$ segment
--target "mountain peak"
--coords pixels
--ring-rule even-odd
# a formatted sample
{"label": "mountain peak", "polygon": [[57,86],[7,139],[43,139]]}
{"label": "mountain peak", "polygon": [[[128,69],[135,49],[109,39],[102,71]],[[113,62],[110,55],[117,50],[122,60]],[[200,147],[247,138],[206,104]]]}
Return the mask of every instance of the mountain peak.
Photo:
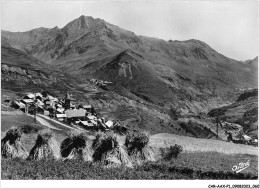
{"label": "mountain peak", "polygon": [[101,29],[105,24],[104,21],[100,20],[101,19],[96,19],[90,16],[81,15],[81,16],[76,19],[75,19],[62,28],[62,30],[66,32],[68,36],[69,36],[72,38],[76,38],[81,36],[85,34],[90,31],[97,30]]}

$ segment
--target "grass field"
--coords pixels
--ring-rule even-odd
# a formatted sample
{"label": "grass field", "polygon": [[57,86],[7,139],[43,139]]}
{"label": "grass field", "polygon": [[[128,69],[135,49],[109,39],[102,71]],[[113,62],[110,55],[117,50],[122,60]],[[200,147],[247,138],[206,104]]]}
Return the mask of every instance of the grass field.
{"label": "grass field", "polygon": [[12,115],[5,114],[1,114],[1,133],[4,132],[9,129],[13,126],[17,126],[21,124],[22,123],[35,123],[33,117],[27,116],[24,114],[10,114]]}
{"label": "grass field", "polygon": [[12,99],[17,97],[16,93],[15,92],[3,89],[1,89],[1,104],[5,103],[4,102],[4,100],[8,99],[12,100]]}
{"label": "grass field", "polygon": [[150,141],[150,145],[156,148],[165,147],[176,144],[183,146],[184,151],[191,152],[217,152],[227,154],[243,154],[258,155],[258,147],[240,144],[236,144],[219,140],[206,139],[202,139],[191,137],[177,135],[173,134],[161,133],[160,134],[152,135]]}
{"label": "grass field", "polygon": [[[206,152],[204,153],[184,153],[180,155],[178,159],[174,159],[170,161],[166,161],[148,162],[141,166],[136,167],[132,169],[122,167],[109,169],[102,167],[100,163],[95,164],[84,162],[70,160],[65,162],[52,160],[30,161],[23,160],[18,158],[14,160],[2,159],[2,170],[1,174],[3,180],[10,179],[17,179],[21,180],[26,179],[53,179],[57,180],[66,179],[72,180],[89,179],[101,180],[112,179],[132,179],[136,180],[141,179],[214,179],[257,179],[257,157],[245,155],[236,156],[213,153]],[[250,167],[239,173],[235,173],[231,170],[233,166],[241,162],[244,162],[250,159]]]}

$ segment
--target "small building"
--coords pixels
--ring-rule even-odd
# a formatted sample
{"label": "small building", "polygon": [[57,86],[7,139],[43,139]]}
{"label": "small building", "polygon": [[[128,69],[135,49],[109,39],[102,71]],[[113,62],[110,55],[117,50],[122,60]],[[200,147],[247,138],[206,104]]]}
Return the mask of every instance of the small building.
{"label": "small building", "polygon": [[74,104],[70,103],[70,107],[71,109],[75,109],[76,108],[76,104],[75,106]]}
{"label": "small building", "polygon": [[56,109],[56,112],[60,114],[63,114],[65,110],[64,108],[60,108],[60,107]]}
{"label": "small building", "polygon": [[92,122],[96,127],[97,125],[97,121],[95,120],[90,120],[90,122]]}
{"label": "small building", "polygon": [[247,135],[243,135],[244,139],[244,140],[249,141],[253,139],[251,137]]}
{"label": "small building", "polygon": [[54,102],[49,100],[45,100],[44,104],[46,105],[53,106],[56,104]]}
{"label": "small building", "polygon": [[104,128],[102,129],[104,130],[109,130],[109,127],[102,121],[103,120],[99,118],[97,121],[97,123],[98,127]]}
{"label": "small building", "polygon": [[28,106],[28,113],[33,114],[35,114],[35,109],[37,113],[44,113],[44,109],[40,106],[36,106],[35,104],[32,104]]}
{"label": "small building", "polygon": [[54,101],[55,98],[53,96],[49,95],[47,97],[48,100],[53,101]]}
{"label": "small building", "polygon": [[55,102],[59,103],[57,102],[59,102],[58,98],[54,97],[52,101]]}
{"label": "small building", "polygon": [[56,119],[57,117],[58,121],[64,121],[66,118],[67,117],[66,114],[56,114]]}
{"label": "small building", "polygon": [[78,109],[80,110],[75,109],[73,110],[66,110],[65,113],[68,118],[74,118],[85,117],[85,110],[83,109]]}
{"label": "small building", "polygon": [[30,99],[22,99],[21,102],[25,104],[30,104],[34,102],[34,100]]}
{"label": "small building", "polygon": [[73,110],[66,110],[65,113],[67,117],[67,120],[69,123],[77,121],[80,119],[85,117],[85,111],[84,109],[80,109],[80,110],[75,109]]}
{"label": "small building", "polygon": [[46,110],[44,110],[44,115],[49,116],[50,114],[50,112]]}
{"label": "small building", "polygon": [[81,121],[77,124],[87,130],[95,130],[95,127],[93,123],[89,121]]}
{"label": "small building", "polygon": [[93,120],[97,121],[99,119],[97,117],[92,115],[88,115],[87,118],[89,120]]}
{"label": "small building", "polygon": [[96,113],[95,112],[94,107],[93,109],[92,105],[84,105],[83,108],[88,112],[92,114]]}
{"label": "small building", "polygon": [[105,124],[108,128],[112,128],[114,124],[112,121],[108,120]]}
{"label": "small building", "polygon": [[27,93],[24,97],[24,99],[34,99],[35,97],[36,96],[32,93]]}
{"label": "small building", "polygon": [[14,102],[13,106],[12,104],[13,108],[18,109],[24,110],[25,108],[25,104],[23,103],[18,101],[14,101]]}
{"label": "small building", "polygon": [[51,113],[49,114],[53,114],[55,112],[55,108],[52,106],[45,106],[45,110],[47,110]]}
{"label": "small building", "polygon": [[81,123],[81,121],[80,119],[79,121],[75,121],[75,125],[76,123],[78,125],[80,121]]}
{"label": "small building", "polygon": [[82,127],[87,130],[97,131],[102,130],[100,131],[105,131],[105,128],[101,127],[103,126],[97,125],[95,124],[93,120],[89,120],[87,121],[80,121],[78,125]]}
{"label": "small building", "polygon": [[43,100],[43,95],[40,93],[36,93],[36,99]]}
{"label": "small building", "polygon": [[61,104],[57,104],[56,102],[55,107],[56,109],[60,108],[65,110]]}
{"label": "small building", "polygon": [[92,127],[95,125],[90,121],[79,121],[79,123],[77,123],[81,126]]}
{"label": "small building", "polygon": [[37,105],[40,106],[44,106],[44,104],[41,100],[37,99]]}

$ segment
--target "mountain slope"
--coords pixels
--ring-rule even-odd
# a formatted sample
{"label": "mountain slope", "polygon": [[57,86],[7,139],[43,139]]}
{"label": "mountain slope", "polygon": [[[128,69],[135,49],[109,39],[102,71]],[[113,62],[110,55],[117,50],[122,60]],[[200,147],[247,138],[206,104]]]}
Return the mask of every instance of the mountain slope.
{"label": "mountain slope", "polygon": [[228,106],[226,106],[216,109],[211,110],[208,114],[213,117],[219,116],[220,120],[226,121],[231,123],[235,123],[241,125],[246,133],[254,133],[254,135],[258,136],[258,117],[257,119],[258,113],[258,90],[256,89],[252,89],[254,90],[247,91],[243,93],[238,97],[237,101],[232,104]]}
{"label": "mountain slope", "polygon": [[133,32],[122,29],[103,20],[90,17],[81,16],[60,29],[56,27],[51,29],[41,28],[25,32],[2,32],[2,40],[4,45],[20,49],[45,62],[76,77],[83,82],[87,82],[89,79],[94,78],[106,80],[114,82],[115,86],[109,88],[110,92],[123,93],[122,91],[128,91],[127,94],[136,98],[141,98],[149,103],[160,106],[168,111],[172,108],[177,109],[183,114],[192,113],[206,112],[230,100],[230,92],[236,91],[236,88],[257,88],[257,70],[252,68],[251,64],[245,64],[224,56],[217,52],[204,42],[198,40],[176,41],[166,41],[158,39],[135,35]]}
{"label": "mountain slope", "polygon": [[16,93],[33,92],[39,92],[45,90],[49,91],[59,98],[63,98],[67,91],[77,100],[75,104],[91,104],[95,109],[99,115],[114,120],[119,120],[125,125],[132,129],[137,129],[135,130],[143,129],[148,130],[152,133],[156,133],[163,132],[180,134],[184,133],[175,121],[171,119],[170,115],[161,108],[152,104],[149,104],[129,92],[125,96],[104,90],[86,81],[84,83],[70,75],[56,69],[52,66],[48,65],[26,53],[10,47],[2,46],[1,51],[1,73],[2,71],[1,79],[2,89],[8,89],[8,91]]}

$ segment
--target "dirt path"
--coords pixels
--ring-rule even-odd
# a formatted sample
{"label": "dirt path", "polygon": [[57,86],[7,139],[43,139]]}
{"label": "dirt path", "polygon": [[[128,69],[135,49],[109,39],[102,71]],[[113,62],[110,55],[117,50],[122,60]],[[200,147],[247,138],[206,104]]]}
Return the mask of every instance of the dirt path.
{"label": "dirt path", "polygon": [[[60,129],[59,129],[53,126],[48,122],[42,118],[38,116],[36,116],[37,121],[38,121],[43,125],[52,129],[57,130],[62,130]],[[35,117],[31,115],[29,115],[32,117]]]}

